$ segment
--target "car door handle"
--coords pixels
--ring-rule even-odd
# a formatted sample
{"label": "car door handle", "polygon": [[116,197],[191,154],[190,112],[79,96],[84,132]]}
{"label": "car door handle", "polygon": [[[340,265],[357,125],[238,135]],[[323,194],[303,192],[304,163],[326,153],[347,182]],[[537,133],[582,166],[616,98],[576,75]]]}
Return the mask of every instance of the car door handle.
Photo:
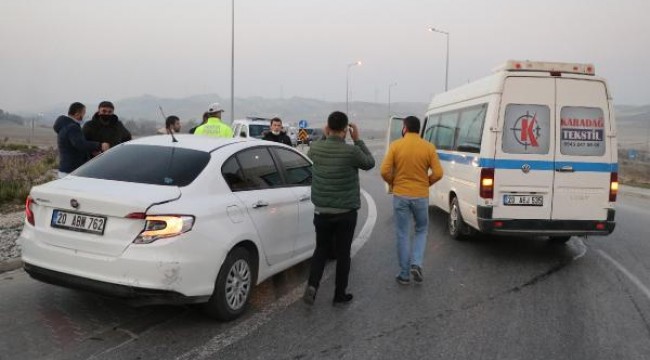
{"label": "car door handle", "polygon": [[311,198],[310,194],[304,194],[299,197],[299,201],[301,202],[310,200]]}
{"label": "car door handle", "polygon": [[556,168],[556,171],[559,172],[574,172],[574,170],[572,166],[566,165],[568,166],[563,166],[559,168]]}
{"label": "car door handle", "polygon": [[264,201],[260,200],[258,201],[251,206],[256,209],[257,208],[265,207],[269,205],[270,204]]}

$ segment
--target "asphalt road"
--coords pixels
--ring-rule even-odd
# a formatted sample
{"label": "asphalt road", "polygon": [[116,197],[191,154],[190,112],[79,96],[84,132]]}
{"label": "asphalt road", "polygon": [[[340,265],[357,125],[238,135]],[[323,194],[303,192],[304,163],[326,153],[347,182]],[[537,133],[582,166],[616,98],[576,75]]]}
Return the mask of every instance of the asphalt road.
{"label": "asphalt road", "polygon": [[425,282],[421,285],[399,286],[394,279],[397,269],[391,202],[375,169],[362,175],[362,187],[367,191],[357,230],[362,241],[367,240],[353,258],[349,290],[355,294],[354,302],[346,308],[332,308],[333,277],[324,280],[314,307],[308,307],[299,300],[307,274],[308,263],[301,264],[267,281],[258,288],[247,315],[232,323],[221,323],[205,318],[196,306],[133,308],[114,300],[38,283],[19,270],[0,274],[0,359],[280,359],[650,359],[650,247],[647,227],[650,222],[650,199],[624,195],[620,196],[617,207],[617,229],[608,237],[575,238],[565,245],[552,245],[542,238],[502,237],[478,237],[469,241],[455,241],[446,234],[444,212],[430,211],[430,226],[424,269]]}

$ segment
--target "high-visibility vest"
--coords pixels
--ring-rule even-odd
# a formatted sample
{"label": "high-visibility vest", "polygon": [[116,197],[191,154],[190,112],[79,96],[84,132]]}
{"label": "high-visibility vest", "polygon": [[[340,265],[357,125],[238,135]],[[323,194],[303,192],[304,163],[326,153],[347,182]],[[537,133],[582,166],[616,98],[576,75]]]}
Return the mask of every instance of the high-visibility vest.
{"label": "high-visibility vest", "polygon": [[233,133],[231,127],[224,123],[217,117],[210,117],[205,124],[198,126],[195,131],[193,135],[203,135],[215,137],[228,138],[233,138]]}

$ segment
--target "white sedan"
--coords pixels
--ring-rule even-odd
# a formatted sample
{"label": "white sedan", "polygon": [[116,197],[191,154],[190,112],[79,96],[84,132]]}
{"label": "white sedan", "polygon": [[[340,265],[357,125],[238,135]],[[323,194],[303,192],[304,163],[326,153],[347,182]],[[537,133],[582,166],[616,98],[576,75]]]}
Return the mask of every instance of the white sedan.
{"label": "white sedan", "polygon": [[140,303],[190,303],[205,302],[206,313],[223,320],[231,320],[243,312],[255,284],[312,256],[316,241],[312,224],[314,209],[310,197],[312,172],[310,159],[288,146],[259,140],[219,139],[180,134],[174,143],[171,137],[162,135],[138,139],[118,146],[87,163],[65,178],[32,188],[26,204],[26,223],[19,240],[25,269],[33,278],[46,282],[113,296],[138,299]]}

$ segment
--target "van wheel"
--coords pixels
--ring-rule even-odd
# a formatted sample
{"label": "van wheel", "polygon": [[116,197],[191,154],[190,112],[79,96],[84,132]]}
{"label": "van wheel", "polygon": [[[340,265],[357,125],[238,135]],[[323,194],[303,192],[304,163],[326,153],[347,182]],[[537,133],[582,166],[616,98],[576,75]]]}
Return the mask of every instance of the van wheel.
{"label": "van wheel", "polygon": [[567,243],[570,240],[571,236],[550,236],[549,239],[550,243],[561,244]]}
{"label": "van wheel", "polygon": [[220,320],[227,321],[233,320],[243,313],[250,298],[252,292],[253,282],[253,275],[249,252],[245,249],[241,247],[237,247],[230,252],[223,264],[219,272],[212,295],[204,307],[205,312],[210,316]]}
{"label": "van wheel", "polygon": [[448,220],[448,230],[451,237],[457,240],[461,240],[469,233],[468,226],[464,223],[459,206],[458,201],[456,197],[454,197],[451,202]]}

